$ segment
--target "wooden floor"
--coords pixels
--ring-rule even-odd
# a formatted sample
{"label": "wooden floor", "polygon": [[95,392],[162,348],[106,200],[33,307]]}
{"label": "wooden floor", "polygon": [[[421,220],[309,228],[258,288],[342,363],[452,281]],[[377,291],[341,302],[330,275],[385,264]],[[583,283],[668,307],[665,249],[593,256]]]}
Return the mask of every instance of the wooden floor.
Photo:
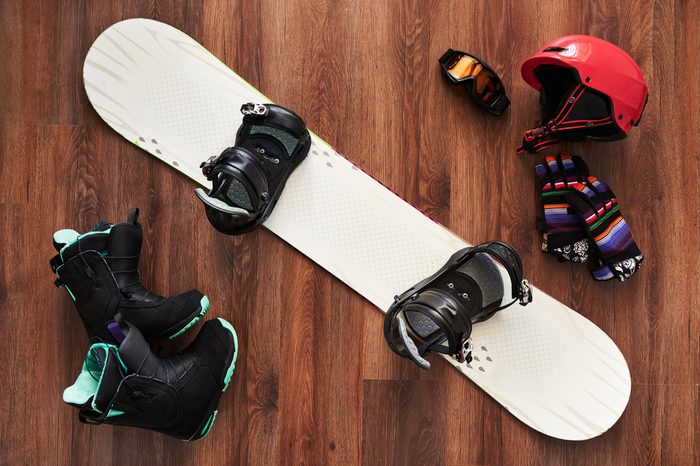
{"label": "wooden floor", "polygon": [[[518,1],[511,6],[492,1],[263,0],[115,1],[0,1],[0,241],[5,244],[0,272],[0,464],[308,464],[312,465],[393,464],[654,464],[687,465],[700,463],[700,285],[700,187],[700,39],[697,0]],[[262,229],[241,238],[224,237],[208,226],[190,182],[120,138],[93,111],[82,88],[82,61],[92,41],[110,24],[129,17],[154,17],[188,32],[270,98],[296,110],[319,135],[400,195],[473,243],[498,238],[514,244],[522,254],[527,275],[535,284],[595,322],[617,342],[629,363],[633,383],[630,404],[620,420],[608,433],[588,442],[574,443],[547,438],[522,424],[479,389],[441,361],[426,373],[388,351],[381,335],[382,317],[373,306],[272,234]],[[191,445],[146,431],[80,424],[75,411],[61,401],[62,390],[76,377],[86,350],[86,336],[67,293],[54,287],[48,260],[52,256],[51,233],[61,228],[89,229],[100,219],[122,221],[131,206],[140,206],[146,236],[140,272],[147,286],[165,295],[197,287],[212,298],[210,315],[228,318],[240,333],[240,360],[211,435]],[[651,95],[642,123],[623,142],[571,144],[568,149],[585,157],[593,173],[613,186],[646,260],[640,273],[625,284],[593,282],[585,266],[561,264],[541,253],[535,228],[536,202],[532,169],[542,156],[515,156],[522,129],[530,128],[539,114],[537,95],[519,76],[520,62],[550,40],[571,33],[593,34],[619,44],[638,61],[648,81]],[[514,104],[502,118],[488,116],[440,79],[437,58],[449,47],[467,50],[486,59],[502,76]],[[285,286],[290,273],[303,288]]]}

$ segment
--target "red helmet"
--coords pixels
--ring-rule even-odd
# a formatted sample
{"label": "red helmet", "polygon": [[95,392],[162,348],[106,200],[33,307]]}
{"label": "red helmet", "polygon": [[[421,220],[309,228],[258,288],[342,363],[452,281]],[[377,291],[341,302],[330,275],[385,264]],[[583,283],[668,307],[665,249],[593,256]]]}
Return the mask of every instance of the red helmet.
{"label": "red helmet", "polygon": [[525,60],[521,68],[523,79],[541,93],[541,101],[543,108],[543,126],[525,132],[520,152],[525,150],[536,152],[564,140],[580,140],[586,138],[598,140],[613,140],[625,138],[628,131],[639,122],[647,100],[647,86],[641,70],[634,60],[620,48],[604,40],[595,37],[582,35],[573,35],[560,38],[546,45],[540,52]]}

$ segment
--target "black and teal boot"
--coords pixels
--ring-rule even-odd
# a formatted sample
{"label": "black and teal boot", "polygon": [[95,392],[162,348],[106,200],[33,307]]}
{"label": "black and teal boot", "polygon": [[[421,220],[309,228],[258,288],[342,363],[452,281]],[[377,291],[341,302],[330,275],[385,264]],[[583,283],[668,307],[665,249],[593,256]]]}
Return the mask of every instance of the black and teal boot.
{"label": "black and teal boot", "polygon": [[80,420],[87,423],[108,424],[146,428],[185,440],[195,440],[203,437],[210,431],[217,413],[219,400],[231,380],[238,352],[237,336],[231,324],[220,318],[207,321],[189,347],[169,358],[160,358],[152,353],[148,344],[139,330],[118,316],[116,324],[112,329],[119,344],[95,343],[90,347],[81,372],[73,385],[64,390],[63,401],[80,409]]}
{"label": "black and teal boot", "polygon": [[148,342],[164,338],[174,338],[195,324],[209,309],[209,299],[196,289],[170,298],[160,296],[150,291],[142,284],[138,269],[143,237],[142,229],[138,221],[139,209],[130,209],[126,223],[114,224],[100,222],[89,232],[81,234],[73,230],[59,230],[54,235],[53,242],[58,253],[50,262],[53,271],[58,277],[54,284],[65,287],[73,300],[89,336],[107,342],[114,342],[113,337],[106,326],[118,312],[125,320],[138,327]]}

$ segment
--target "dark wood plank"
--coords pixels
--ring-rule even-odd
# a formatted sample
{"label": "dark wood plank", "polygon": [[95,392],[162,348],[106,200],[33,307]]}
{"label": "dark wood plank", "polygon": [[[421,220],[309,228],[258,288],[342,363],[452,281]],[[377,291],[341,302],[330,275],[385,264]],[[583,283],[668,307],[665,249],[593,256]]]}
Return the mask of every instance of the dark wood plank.
{"label": "dark wood plank", "polygon": [[[699,464],[700,302],[697,291],[700,233],[700,134],[700,30],[697,25],[698,0],[559,2],[416,1],[384,2],[169,0],[103,2],[98,0],[0,2],[0,181],[0,240],[6,247],[0,270],[0,380],[4,381],[5,414],[0,421],[0,464],[584,464]],[[622,418],[607,434],[588,442],[572,443],[547,438],[523,425],[487,395],[440,360],[426,373],[389,352],[382,338],[382,316],[366,301],[264,229],[240,238],[226,238],[209,227],[188,181],[124,141],[104,124],[89,105],[82,86],[82,61],[92,41],[110,24],[129,17],[149,17],[165,21],[193,36],[269,97],[298,111],[314,131],[403,198],[473,243],[495,238],[511,242],[520,250],[527,273],[538,286],[591,319],[617,342],[629,362],[633,382],[631,402]],[[53,287],[47,261],[52,255],[51,234],[59,228],[89,229],[99,218],[119,222],[131,206],[141,207],[145,236],[141,273],[145,283],[161,294],[173,294],[197,287],[212,298],[211,317],[222,316],[235,325],[241,342],[239,362],[210,436],[190,445],[146,431],[79,424],[74,410],[61,402],[61,391],[76,377],[87,346],[82,328],[68,295]],[[553,38],[570,33],[593,34],[619,44],[640,63],[650,86],[650,99],[641,125],[619,143],[571,143],[562,148],[584,156],[594,174],[611,184],[621,202],[622,211],[647,259],[640,273],[627,283],[594,283],[586,267],[560,263],[540,253],[540,239],[533,227],[537,207],[532,168],[542,157],[514,155],[522,130],[531,127],[539,112],[536,92],[520,79],[520,62]],[[461,91],[442,83],[436,60],[447,47],[466,49],[485,59],[503,78],[513,103],[500,119],[480,112]],[[175,351],[194,337],[156,348],[163,353]]]}
{"label": "dark wood plank", "polygon": [[[451,426],[445,421],[443,400],[438,389],[439,383],[434,381],[411,381],[367,380],[364,384],[364,403],[362,455],[362,464],[370,465],[383,464],[444,464],[446,431]],[[401,445],[401,448],[386,448],[390,445]]]}
{"label": "dark wood plank", "polygon": [[[40,66],[44,64],[39,62],[34,56],[28,57],[25,48],[31,44],[35,44],[38,39],[38,9],[39,5],[35,2],[0,2],[0,53],[6,66],[0,67],[0,117],[3,123],[34,123],[37,119],[41,96],[37,89],[36,77],[41,73]],[[32,46],[28,53],[33,55],[37,52]]]}
{"label": "dark wood plank", "polygon": [[18,208],[27,207],[31,195],[30,191],[38,187],[31,175],[37,166],[36,159],[36,147],[37,142],[36,125],[17,122],[2,122],[0,126],[0,153],[4,156],[0,157],[0,178],[3,183],[3,188],[0,192],[0,203],[7,205],[14,205]]}

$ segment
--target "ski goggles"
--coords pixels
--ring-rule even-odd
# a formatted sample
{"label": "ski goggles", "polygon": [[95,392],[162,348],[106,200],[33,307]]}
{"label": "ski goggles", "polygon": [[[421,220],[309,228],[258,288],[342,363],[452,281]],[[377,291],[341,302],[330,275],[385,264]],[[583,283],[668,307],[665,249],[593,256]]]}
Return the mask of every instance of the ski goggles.
{"label": "ski goggles", "polygon": [[480,106],[495,115],[501,115],[510,104],[501,80],[495,72],[480,59],[465,52],[448,49],[439,59],[441,71],[446,80],[452,84],[463,86],[470,94],[473,100]]}

